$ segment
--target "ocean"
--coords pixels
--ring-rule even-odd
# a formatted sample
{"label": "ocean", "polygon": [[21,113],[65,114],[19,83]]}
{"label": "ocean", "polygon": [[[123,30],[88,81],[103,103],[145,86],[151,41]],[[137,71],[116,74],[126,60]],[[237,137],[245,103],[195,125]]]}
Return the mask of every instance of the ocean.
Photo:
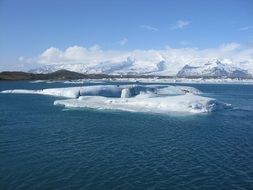
{"label": "ocean", "polygon": [[[176,189],[180,190],[189,189],[253,189],[253,85],[213,84],[186,84],[200,90],[207,96],[233,105],[231,109],[225,109],[206,114],[193,114],[189,115],[177,114],[162,114],[142,113],[88,109],[69,109],[59,106],[54,106],[53,102],[59,98],[55,97],[30,94],[0,94],[0,190],[15,189],[25,190],[34,189],[85,189],[90,190],[99,189],[118,190],[153,189]],[[72,86],[81,86],[81,84],[47,83],[10,82],[0,82],[0,91],[10,89],[37,89]],[[91,85],[89,82],[83,85]]]}

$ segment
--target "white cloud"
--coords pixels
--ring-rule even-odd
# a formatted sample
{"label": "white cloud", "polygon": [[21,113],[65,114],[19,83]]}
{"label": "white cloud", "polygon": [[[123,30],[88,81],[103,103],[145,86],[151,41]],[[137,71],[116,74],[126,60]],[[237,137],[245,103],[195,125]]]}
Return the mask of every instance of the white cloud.
{"label": "white cloud", "polygon": [[186,20],[178,20],[176,24],[170,28],[174,30],[177,29],[182,29],[188,26],[189,24],[190,26],[190,22]]}
{"label": "white cloud", "polygon": [[179,43],[183,46],[188,46],[192,45],[192,42],[188,41],[182,41]]}
{"label": "white cloud", "polygon": [[97,67],[95,68],[100,68],[101,63],[110,63],[109,67],[125,62],[129,59],[134,61],[133,70],[151,70],[156,68],[156,64],[162,61],[165,61],[168,68],[168,74],[174,74],[186,64],[189,64],[198,66],[206,63],[211,60],[218,59],[227,63],[236,65],[240,67],[245,65],[253,71],[253,47],[243,46],[237,43],[233,42],[231,43],[223,44],[215,48],[197,49],[199,48],[174,48],[167,46],[163,49],[152,49],[146,50],[138,49],[130,51],[108,50],[104,50],[97,45],[90,47],[72,46],[64,50],[53,47],[51,47],[46,50],[39,56],[33,59],[25,59],[28,60],[32,60],[42,65],[67,65],[71,68],[72,63],[74,65],[78,64],[88,68]]}
{"label": "white cloud", "polygon": [[159,29],[149,25],[141,25],[140,27],[147,30],[154,32],[160,31],[159,30]]}
{"label": "white cloud", "polygon": [[21,62],[25,60],[26,59],[22,56],[21,56],[17,59]]}
{"label": "white cloud", "polygon": [[78,63],[95,64],[101,62],[108,61],[112,61],[114,62],[119,60],[119,61],[125,58],[124,55],[125,54],[123,51],[111,50],[103,50],[97,45],[88,48],[80,46],[72,46],[67,48],[66,50],[62,51],[57,48],[53,47],[51,47],[46,50],[37,58],[37,62],[41,64],[61,64]]}
{"label": "white cloud", "polygon": [[231,43],[223,44],[220,46],[220,50],[224,52],[234,51],[235,50],[239,48],[240,48],[241,45],[237,43],[233,42]]}
{"label": "white cloud", "polygon": [[122,46],[126,45],[128,43],[128,39],[127,38],[123,38],[123,39],[119,41],[119,45]]}
{"label": "white cloud", "polygon": [[239,31],[245,31],[253,29],[253,26],[247,26],[239,28]]}

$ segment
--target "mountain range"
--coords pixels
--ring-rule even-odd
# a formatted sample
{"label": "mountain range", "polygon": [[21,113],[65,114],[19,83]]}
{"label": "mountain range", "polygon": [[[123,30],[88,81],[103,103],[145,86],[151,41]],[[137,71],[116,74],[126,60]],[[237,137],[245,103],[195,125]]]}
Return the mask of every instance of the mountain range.
{"label": "mountain range", "polygon": [[184,77],[188,78],[195,77],[193,78],[200,77],[219,78],[225,78],[223,77],[232,78],[252,78],[252,76],[247,70],[241,69],[237,67],[222,63],[218,60],[214,61],[216,62],[209,62],[205,64],[202,66],[194,66],[186,65],[177,73],[177,77]]}
{"label": "mountain range", "polygon": [[35,69],[29,71],[35,73],[49,73],[54,72],[60,70],[67,70],[80,73],[87,74],[95,74],[118,75],[149,75],[181,77],[190,78],[199,78],[203,77],[208,78],[253,78],[253,68],[250,68],[251,65],[249,63],[235,64],[227,63],[216,59],[202,63],[197,64],[193,63],[183,65],[179,65],[173,64],[166,60],[162,60],[156,63],[151,64],[147,65],[148,64],[137,62],[139,61],[135,59],[127,58],[126,61],[114,63],[108,61],[95,64],[83,64],[79,63],[63,64],[59,64],[45,65]]}

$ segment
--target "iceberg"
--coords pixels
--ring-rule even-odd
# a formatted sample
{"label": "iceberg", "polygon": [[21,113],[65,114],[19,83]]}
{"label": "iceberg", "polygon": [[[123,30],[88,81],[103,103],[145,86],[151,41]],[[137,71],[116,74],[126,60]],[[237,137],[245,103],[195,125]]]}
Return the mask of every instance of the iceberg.
{"label": "iceberg", "polygon": [[218,109],[227,107],[227,104],[220,103],[214,99],[200,96],[192,94],[188,94],[175,96],[157,96],[151,93],[141,94],[135,97],[131,98],[111,98],[99,96],[93,97],[95,96],[81,96],[77,99],[56,100],[53,105],[60,105],[71,108],[82,108],[105,109],[110,109],[126,111],[139,112],[164,113],[177,112],[200,113],[206,113],[214,111]]}
{"label": "iceberg", "polygon": [[202,92],[195,88],[187,86],[161,85],[95,85],[91,86],[74,87],[60,88],[55,88],[36,90],[31,90],[19,89],[2,91],[1,93],[12,93],[35,94],[48,95],[67,98],[68,99],[56,100],[53,105],[61,105],[66,107],[77,108],[109,109],[137,112],[167,113],[174,112],[203,113],[208,113],[228,106],[227,104],[219,102],[212,98],[201,96]]}
{"label": "iceberg", "polygon": [[[48,95],[60,97],[73,98],[77,98],[80,96],[96,96],[117,97],[126,96],[131,97],[135,96],[141,93],[142,92],[152,92],[156,94],[167,95],[178,95],[187,93],[200,94],[201,92],[197,89],[192,87],[184,86],[161,85],[95,85],[91,86],[75,87],[57,88],[53,88],[37,90],[16,89],[12,90],[5,90],[0,92],[3,93],[10,93],[31,94],[35,94]],[[123,93],[128,93],[126,94]]]}
{"label": "iceberg", "polygon": [[99,85],[95,86],[75,87],[57,88],[53,88],[37,90],[27,90],[23,89],[5,90],[0,93],[6,93],[35,94],[48,95],[60,97],[73,98],[77,98],[80,96],[92,95],[96,96],[97,95],[108,96],[112,96],[112,97],[121,95],[121,89],[119,88],[115,85],[105,85],[107,86],[102,85]]}
{"label": "iceberg", "polygon": [[0,93],[6,93],[23,94],[34,94],[47,95],[63,97],[70,98],[77,98],[79,95],[79,88],[73,87],[74,88],[70,87],[72,88],[54,88],[50,89],[36,90],[27,90],[23,89],[5,90]]}

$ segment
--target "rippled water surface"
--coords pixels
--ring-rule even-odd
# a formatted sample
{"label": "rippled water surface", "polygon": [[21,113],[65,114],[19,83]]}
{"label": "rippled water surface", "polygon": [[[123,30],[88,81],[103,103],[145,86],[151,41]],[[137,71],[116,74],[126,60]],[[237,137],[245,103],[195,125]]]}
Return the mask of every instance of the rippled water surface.
{"label": "rippled water surface", "polygon": [[[93,189],[180,189],[253,189],[253,86],[247,85],[196,85],[190,85],[203,91],[206,95],[233,105],[233,109],[223,110],[209,114],[193,115],[165,115],[136,113],[112,111],[99,111],[88,109],[76,110],[67,110],[57,106],[53,106],[53,101],[59,98],[47,96],[23,94],[0,94],[0,189]],[[67,84],[57,83],[48,84],[44,83],[33,84],[25,82],[0,82],[0,90],[21,88],[34,89],[67,86]]]}

